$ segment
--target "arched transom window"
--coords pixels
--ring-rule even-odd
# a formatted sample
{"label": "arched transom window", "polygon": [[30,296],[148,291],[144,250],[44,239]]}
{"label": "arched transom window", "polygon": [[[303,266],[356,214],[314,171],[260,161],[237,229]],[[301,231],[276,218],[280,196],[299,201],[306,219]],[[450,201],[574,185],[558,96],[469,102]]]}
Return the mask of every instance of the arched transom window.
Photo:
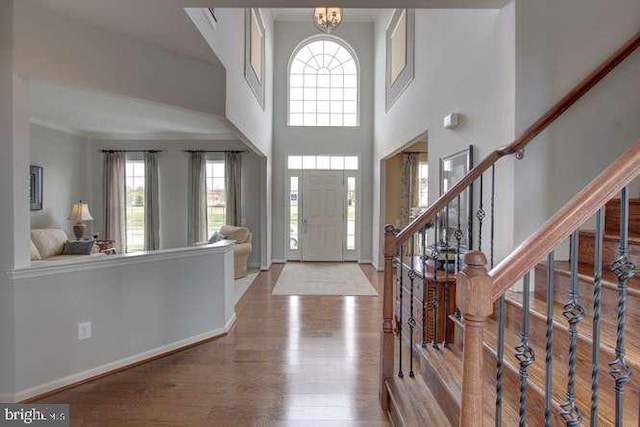
{"label": "arched transom window", "polygon": [[301,45],[294,53],[290,62],[289,75],[289,126],[358,126],[358,70],[357,59],[351,49],[337,39],[333,38],[316,38]]}

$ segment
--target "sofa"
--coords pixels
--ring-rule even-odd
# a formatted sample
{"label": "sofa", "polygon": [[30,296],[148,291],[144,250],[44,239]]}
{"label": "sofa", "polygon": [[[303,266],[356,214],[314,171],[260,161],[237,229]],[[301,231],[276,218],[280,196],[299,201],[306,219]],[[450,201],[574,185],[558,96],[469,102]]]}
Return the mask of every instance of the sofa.
{"label": "sofa", "polygon": [[[88,255],[63,255],[65,243],[70,240],[67,235],[63,230],[55,228],[50,228],[46,229],[31,229],[31,261],[52,261],[75,260],[90,256]],[[100,255],[98,245],[94,245],[92,251],[92,255]]]}
{"label": "sofa", "polygon": [[235,241],[234,250],[234,273],[235,279],[246,277],[248,273],[247,270],[248,260],[252,250],[252,234],[248,228],[225,225],[220,228],[220,233],[227,239]]}

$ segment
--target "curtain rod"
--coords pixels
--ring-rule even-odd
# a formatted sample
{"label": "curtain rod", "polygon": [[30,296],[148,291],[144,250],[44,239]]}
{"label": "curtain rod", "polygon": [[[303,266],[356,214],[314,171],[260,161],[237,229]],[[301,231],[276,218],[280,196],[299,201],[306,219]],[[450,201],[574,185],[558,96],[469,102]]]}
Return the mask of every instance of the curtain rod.
{"label": "curtain rod", "polygon": [[199,152],[206,153],[247,153],[250,151],[244,150],[183,150],[183,152],[188,153],[195,153]]}
{"label": "curtain rod", "polygon": [[116,153],[120,152],[143,153],[160,153],[166,151],[164,150],[101,150],[102,153]]}

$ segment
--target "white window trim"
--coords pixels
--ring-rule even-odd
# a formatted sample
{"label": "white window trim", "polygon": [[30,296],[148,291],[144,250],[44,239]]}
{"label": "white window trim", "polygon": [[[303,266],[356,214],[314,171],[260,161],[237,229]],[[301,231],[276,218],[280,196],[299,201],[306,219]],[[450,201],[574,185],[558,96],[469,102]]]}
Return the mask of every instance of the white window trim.
{"label": "white window trim", "polygon": [[[287,106],[286,113],[286,123],[287,127],[304,128],[356,128],[361,126],[360,118],[361,102],[361,75],[359,59],[355,51],[351,45],[342,38],[328,34],[321,34],[308,37],[300,42],[293,51],[289,58],[287,66],[287,91],[286,102]],[[316,41],[321,41],[328,40],[337,43],[347,50],[352,57],[356,67],[357,89],[356,112],[356,126],[316,126],[290,125],[290,88],[291,68],[293,60],[301,49],[310,43]]]}

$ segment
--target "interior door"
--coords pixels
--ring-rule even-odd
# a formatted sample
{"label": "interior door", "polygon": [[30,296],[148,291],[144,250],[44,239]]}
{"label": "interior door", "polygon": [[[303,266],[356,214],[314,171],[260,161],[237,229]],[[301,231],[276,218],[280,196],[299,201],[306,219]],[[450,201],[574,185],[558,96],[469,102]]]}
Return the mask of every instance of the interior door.
{"label": "interior door", "polygon": [[303,240],[302,255],[303,261],[343,261],[344,215],[344,173],[335,171],[306,171],[304,175],[303,188],[303,207],[302,230]]}

